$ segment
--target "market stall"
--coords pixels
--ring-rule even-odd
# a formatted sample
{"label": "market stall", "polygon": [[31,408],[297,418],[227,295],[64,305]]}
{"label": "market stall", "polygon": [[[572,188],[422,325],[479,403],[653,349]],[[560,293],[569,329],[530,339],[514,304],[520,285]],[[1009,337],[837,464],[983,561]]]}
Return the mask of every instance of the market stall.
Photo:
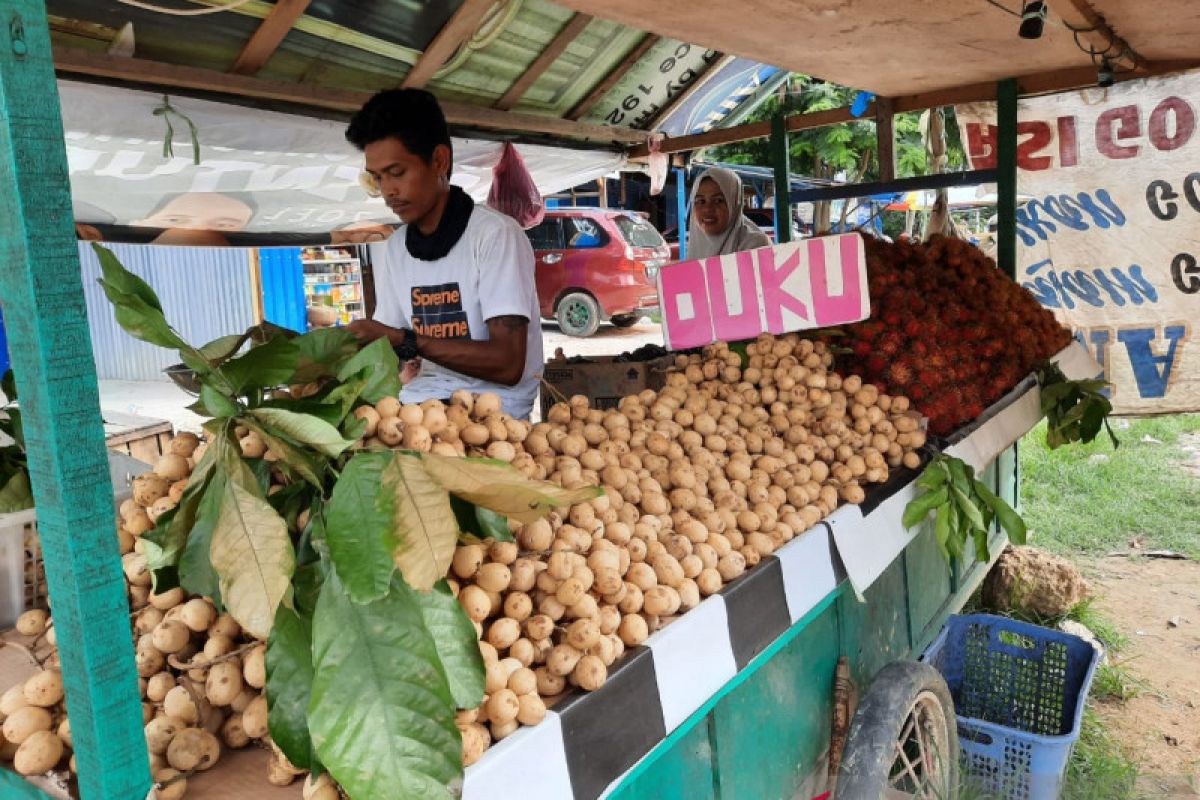
{"label": "market stall", "polygon": [[[851,478],[828,487],[833,497],[811,502],[817,517],[796,519],[775,528],[779,542],[746,518],[732,528],[743,543],[702,599],[689,588],[686,613],[677,615],[684,601],[685,572],[675,574],[685,555],[645,577],[660,606],[622,641],[619,659],[613,639],[607,653],[582,625],[573,655],[603,676],[597,681],[587,670],[552,672],[553,680],[520,698],[548,696],[555,701],[539,723],[521,726],[503,708],[487,706],[490,728],[466,706],[460,734],[500,740],[484,753],[478,738],[466,769],[462,792],[468,797],[596,797],[610,791],[613,796],[790,796],[824,786],[823,759],[830,741],[830,718],[837,712],[832,693],[839,656],[846,656],[855,679],[864,685],[888,662],[910,658],[930,642],[946,616],[960,606],[985,573],[988,560],[969,552],[946,568],[933,525],[906,526],[899,520],[915,492],[916,467],[947,451],[978,471],[984,485],[1001,498],[1016,502],[1015,466],[1010,445],[1041,417],[1038,387],[1026,362],[1003,386],[993,386],[964,406],[926,416],[943,428],[920,449],[912,438],[892,452],[887,447],[888,470],[861,485]],[[0,128],[0,181],[10,190],[0,193],[5,218],[15,221],[2,235],[8,256],[1,286],[25,419],[31,473],[48,576],[62,683],[51,705],[61,704],[64,686],[70,712],[70,738],[79,794],[86,799],[144,797],[150,785],[144,714],[155,714],[137,701],[139,670],[130,645],[126,583],[113,534],[112,487],[103,466],[103,441],[85,320],[82,313],[78,260],[67,214],[71,204],[54,72],[189,92],[213,92],[239,101],[270,102],[310,108],[315,114],[353,110],[380,78],[365,79],[343,52],[330,63],[341,86],[297,84],[297,44],[294,40],[262,79],[245,76],[261,69],[295,23],[298,40],[333,24],[344,29],[346,21],[304,17],[305,3],[239,4],[245,9],[223,44],[245,41],[231,75],[212,70],[222,51],[200,49],[194,58],[172,58],[162,39],[153,38],[163,62],[52,46],[44,4],[21,0],[3,2],[5,45],[0,47],[0,102],[6,115]],[[616,91],[630,65],[671,35],[669,30],[622,52],[605,49],[596,30],[587,45],[611,62],[610,72],[587,89],[586,82],[567,81],[550,69],[594,21],[614,40],[638,41],[638,30],[593,19],[590,12],[657,30],[660,25],[709,46],[874,89],[881,98],[873,111],[885,122],[889,112],[969,100],[999,98],[1000,267],[1013,271],[1017,93],[1070,88],[1096,79],[1094,68],[1076,68],[1079,54],[1067,33],[1054,27],[1036,58],[1026,64],[1044,71],[997,87],[994,81],[1009,74],[1008,55],[923,48],[964,68],[955,74],[970,85],[948,89],[908,70],[880,70],[838,56],[839,49],[872,46],[880,53],[898,39],[863,42],[853,32],[831,28],[810,65],[802,65],[782,37],[764,35],[723,16],[733,12],[733,3],[703,18],[674,9],[667,15],[633,3],[594,4],[573,14],[549,3],[529,4],[563,23],[523,73],[514,66],[504,86],[493,86],[489,104],[453,106],[452,122],[473,129],[556,137],[560,143],[639,141],[645,133],[595,122],[577,122],[610,91]],[[743,370],[756,369],[721,343],[699,355],[681,356],[664,392],[627,400],[618,417],[664,413],[678,425],[687,390],[717,394],[722,387],[747,385],[767,419],[761,392],[775,386],[743,379]],[[409,52],[406,85],[425,85],[447,60],[478,58],[489,42],[474,42],[473,34],[493,4],[466,0],[418,55]],[[535,460],[552,452],[529,443],[534,432],[501,420],[499,430],[485,426],[488,416],[464,417],[464,432],[474,419],[481,432],[462,452],[516,461],[521,454],[532,478],[552,478],[550,467]],[[268,796],[250,776],[254,769],[196,772],[192,788],[196,796]],[[597,417],[577,401],[559,407],[560,419],[539,433],[548,440],[557,423],[556,442],[580,449],[571,458],[599,449],[598,442],[573,438],[572,420],[600,428],[615,415]],[[1139,75],[1180,68],[1187,46],[1154,28],[1138,29],[1149,43],[1161,43],[1153,59],[1132,59],[1132,69]],[[797,352],[801,340],[783,336],[761,340],[767,351],[786,343],[785,357],[816,356],[806,369],[821,373],[810,387],[831,396],[837,389],[822,389],[833,354],[810,342]],[[446,444],[453,451],[455,441],[432,437],[425,417],[378,437],[387,445],[420,450]],[[509,583],[484,590],[486,603],[473,619],[482,635],[485,621],[493,656],[515,644],[493,626],[512,617],[496,618],[488,590],[499,596]],[[59,24],[59,45],[67,36],[86,40],[97,28],[114,28],[109,10],[93,17],[73,2],[60,5],[91,26]],[[1096,375],[1096,365],[1064,341],[1041,352],[1042,358],[1058,353],[1060,366],[1072,379]],[[663,149],[675,151],[732,138],[765,135],[760,125],[669,140]],[[979,30],[978,14],[945,11],[938,37],[966,42],[965,29]],[[849,119],[850,110],[835,110],[775,124],[778,141],[787,131]],[[701,49],[665,41],[680,61],[700,59],[687,67],[692,82],[712,59]],[[908,383],[883,373],[871,379],[888,390],[874,392],[872,402],[895,396],[909,405]],[[455,582],[462,593],[502,573],[476,564]],[[0,771],[0,783],[15,796],[44,797],[25,780]],[[599,510],[576,498],[568,518],[578,530]],[[888,421],[894,433],[915,423],[903,410],[879,410],[880,421]],[[246,444],[230,463],[262,458],[270,437]],[[404,45],[385,35],[372,45],[375,59],[402,53]],[[904,258],[948,265],[958,255],[940,248],[934,256],[905,250]],[[1084,17],[1085,35],[1118,38],[1101,20]],[[998,525],[987,525],[985,553],[998,554],[1003,537]],[[652,513],[673,520],[661,483]],[[791,10],[829,26],[825,15],[801,2]],[[247,41],[246,16],[256,10],[267,18]],[[555,601],[565,607],[564,585],[574,577],[552,577]],[[1064,3],[1062,14],[1076,23],[1086,4]],[[715,530],[714,524],[694,528],[697,544],[706,544]],[[193,465],[171,462],[172,480],[178,484]],[[145,566],[130,577],[149,600]],[[549,102],[535,90],[570,84]],[[401,408],[385,416],[373,400],[377,426],[381,419],[400,419]],[[478,400],[465,398],[456,413],[471,415]],[[931,19],[921,20],[921,37],[936,35]],[[586,567],[594,581],[607,557]],[[578,605],[588,593],[587,584],[571,595]],[[1002,362],[1005,342],[988,358]],[[507,557],[488,552],[488,567]],[[453,93],[453,79],[434,87]],[[649,125],[658,115],[642,115],[638,124]],[[564,692],[569,675],[580,688]],[[886,4],[873,5],[872,13],[883,16]],[[538,641],[569,634],[549,631]],[[864,319],[864,313],[844,319],[847,324]],[[263,639],[270,626],[251,631]],[[233,760],[256,761],[256,752]],[[140,645],[137,658],[153,657]],[[499,686],[490,695],[516,691]],[[859,355],[868,361],[874,353],[869,348]],[[776,167],[786,177],[786,158]],[[1035,343],[1048,348],[1053,342],[1044,338]]]}

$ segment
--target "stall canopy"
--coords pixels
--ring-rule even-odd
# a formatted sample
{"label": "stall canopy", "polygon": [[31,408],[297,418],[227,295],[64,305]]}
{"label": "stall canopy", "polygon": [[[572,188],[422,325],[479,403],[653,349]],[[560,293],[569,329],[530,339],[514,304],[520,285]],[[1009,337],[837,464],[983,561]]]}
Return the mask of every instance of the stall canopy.
{"label": "stall canopy", "polygon": [[[94,228],[143,224],[180,192],[261,192],[241,233],[320,235],[380,219],[355,185],[353,152],[341,141],[339,127],[376,90],[399,86],[428,88],[440,98],[456,136],[465,170],[456,178],[481,197],[501,140],[516,141],[542,192],[550,193],[646,155],[649,132],[667,133],[663,153],[768,134],[769,123],[736,124],[790,69],[871,92],[879,98],[870,115],[995,98],[997,80],[1016,76],[1023,95],[1095,85],[1100,59],[1107,56],[1116,81],[1178,70],[1197,63],[1200,6],[1190,0],[1161,0],[1150,14],[1131,0],[1053,0],[1043,36],[1035,41],[1017,37],[1019,0],[936,1],[716,0],[707,3],[633,0],[343,0],[47,0],[56,66],[67,101],[77,213]],[[787,121],[787,131],[852,120],[851,109],[831,109]],[[174,113],[153,114],[166,103],[196,124],[202,165],[190,164],[190,126]],[[313,187],[302,177],[312,161],[327,168],[327,181]],[[174,156],[161,156],[166,121],[174,123]],[[235,175],[205,162],[259,162]],[[87,149],[114,167],[87,167]],[[71,103],[88,104],[102,113],[76,112]],[[278,143],[308,136],[308,148]],[[138,158],[136,168],[121,169],[120,158]],[[121,85],[126,91],[113,96],[103,84]],[[219,112],[201,99],[231,104]],[[794,36],[767,34],[769,29],[795,30]]]}

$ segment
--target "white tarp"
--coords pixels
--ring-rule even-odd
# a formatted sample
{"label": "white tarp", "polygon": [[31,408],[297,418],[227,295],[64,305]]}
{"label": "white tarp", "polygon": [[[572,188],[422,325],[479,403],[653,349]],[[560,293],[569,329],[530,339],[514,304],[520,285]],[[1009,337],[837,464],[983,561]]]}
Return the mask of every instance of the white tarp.
{"label": "white tarp", "polygon": [[[170,106],[196,125],[202,163],[194,164],[189,125],[181,116],[154,114],[163,104],[162,94],[60,80],[59,85],[76,221],[89,224],[81,235],[136,241],[158,239],[164,229],[174,230],[173,243],[271,243],[271,234],[292,234],[315,245],[328,240],[332,230],[335,242],[348,240],[348,229],[397,222],[380,199],[369,198],[358,183],[363,158],[344,138],[344,123],[174,96],[169,98]],[[624,165],[624,154],[601,150],[583,150],[520,144],[519,150],[541,193],[550,195],[612,172]],[[454,181],[480,203],[486,200],[503,142],[454,138]],[[168,119],[174,129],[172,157],[163,154]],[[188,242],[187,230],[200,232]]]}
{"label": "white tarp", "polygon": [[[1018,279],[1044,305],[1054,310],[1093,354],[1114,386],[1113,403],[1119,414],[1167,413],[1200,410],[1200,183],[1200,71],[1170,77],[1127,82],[1107,89],[1097,88],[1024,100],[1019,103],[1018,188],[1032,199],[1017,211]],[[995,105],[974,103],[957,108],[962,140],[973,169],[996,166]]]}

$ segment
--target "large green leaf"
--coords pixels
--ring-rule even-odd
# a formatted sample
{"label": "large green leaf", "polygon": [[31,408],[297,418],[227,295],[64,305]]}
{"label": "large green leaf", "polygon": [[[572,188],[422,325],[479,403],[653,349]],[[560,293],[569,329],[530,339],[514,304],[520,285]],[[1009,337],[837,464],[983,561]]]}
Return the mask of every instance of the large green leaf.
{"label": "large green leaf", "polygon": [[225,492],[225,475],[215,475],[199,503],[194,521],[178,563],[179,584],[190,594],[210,597],[221,607],[219,576],[213,566],[211,557],[212,537],[218,521]]}
{"label": "large green leaf", "polygon": [[359,345],[356,337],[347,328],[325,328],[311,331],[293,340],[300,352],[299,362],[290,383],[308,383],[327,376],[335,376],[341,364],[358,352]]}
{"label": "large green leaf", "polygon": [[422,458],[428,472],[449,492],[476,505],[487,508],[523,523],[533,522],[558,508],[589,501],[604,494],[598,486],[570,490],[545,482],[528,479],[510,464],[496,460],[452,457],[423,453]]}
{"label": "large green leaf", "polygon": [[11,368],[6,370],[2,378],[0,378],[0,391],[3,392],[8,403],[12,403],[18,400],[18,396],[14,373]]}
{"label": "large green leaf", "polygon": [[943,486],[940,488],[922,493],[907,504],[902,516],[902,523],[906,529],[911,528],[921,522],[927,515],[931,511],[946,503],[949,497],[947,487]]}
{"label": "large green leaf", "polygon": [[461,534],[468,540],[481,541],[487,539],[505,542],[514,541],[507,519],[502,515],[488,509],[477,506],[451,494],[450,502],[456,516]]}
{"label": "large green leaf", "polygon": [[324,765],[349,796],[361,800],[384,800],[388,798],[451,798],[447,784],[461,775],[461,740],[454,722],[454,702],[433,641],[413,592],[398,579],[386,595],[368,604],[353,603],[335,575],[330,576],[322,589],[313,622],[314,677],[307,721],[314,745]]}
{"label": "large green leaf", "polygon": [[260,639],[268,638],[276,610],[289,589],[294,566],[294,552],[285,522],[257,492],[231,479],[225,484],[220,511],[212,536],[210,554],[212,565],[218,575],[221,597],[230,614],[248,632]]}
{"label": "large green leaf", "polygon": [[354,440],[344,439],[336,427],[317,417],[276,408],[257,408],[248,412],[249,415],[268,427],[271,431],[284,436],[291,440],[310,447],[330,457],[336,457],[353,444]]}
{"label": "large green leaf", "polygon": [[441,579],[429,593],[415,593],[426,626],[432,636],[447,678],[452,697],[457,708],[475,708],[483,699],[485,687],[485,668],[474,626],[452,594],[446,581]]}
{"label": "large green leaf", "polygon": [[459,533],[459,525],[445,489],[429,475],[422,460],[415,454],[395,453],[383,472],[384,490],[394,494],[393,521],[393,558],[408,584],[419,591],[427,591],[446,575],[452,560]]}
{"label": "large green leaf", "polygon": [[385,397],[397,397],[402,387],[399,376],[400,370],[398,359],[387,339],[381,338],[369,344],[340,366],[337,373],[338,379],[344,382],[355,376],[365,377],[367,381],[361,392],[361,398],[374,404]]}
{"label": "large green leaf", "polygon": [[34,507],[34,501],[27,471],[19,468],[0,489],[0,513],[12,513]]}
{"label": "large green leaf", "polygon": [[932,490],[936,489],[945,484],[949,476],[945,464],[940,460],[934,460],[929,463],[916,482],[917,486],[925,489]]}
{"label": "large green leaf", "polygon": [[991,509],[1010,540],[1015,544],[1025,544],[1027,536],[1027,528],[1021,516],[1005,501],[991,492],[983,483],[976,483],[976,492]]}
{"label": "large green leaf", "polygon": [[269,712],[268,723],[272,740],[278,745],[292,764],[303,769],[313,769],[313,748],[308,728],[307,713],[311,697],[313,674],[312,634],[310,621],[302,617],[293,609],[283,606],[278,610],[268,643],[266,654],[267,681],[265,686]]}
{"label": "large green leaf", "polygon": [[963,514],[974,530],[986,530],[987,526],[980,510],[970,495],[966,492],[961,491],[956,485],[952,489],[952,495],[959,508],[961,514]]}
{"label": "large green leaf", "polygon": [[201,387],[199,402],[208,415],[215,418],[225,418],[234,416],[239,413],[239,408],[233,401],[214,386],[204,383]]}
{"label": "large green leaf", "polygon": [[338,578],[355,602],[364,603],[377,599],[387,593],[396,567],[392,554],[395,544],[392,531],[395,493],[384,488],[384,472],[391,460],[391,452],[383,453],[357,453],[345,466],[334,488],[325,513],[325,540]]}
{"label": "large green leaf", "polygon": [[93,242],[92,247],[98,258],[104,280],[114,291],[140,299],[148,306],[162,312],[161,302],[152,288],[140,277],[124,268],[117,257],[107,248]]}
{"label": "large green leaf", "polygon": [[940,551],[944,559],[949,563],[950,557],[950,553],[948,547],[948,541],[950,534],[950,516],[946,505],[944,504],[937,507],[936,511],[934,533]]}
{"label": "large green leaf", "polygon": [[230,334],[213,340],[197,349],[211,363],[219,364],[232,357],[245,342],[247,337],[243,334]]}
{"label": "large green leaf", "polygon": [[299,361],[300,353],[294,342],[283,337],[276,337],[225,363],[220,370],[235,392],[242,392],[254,388],[271,388],[286,383],[292,376]]}
{"label": "large green leaf", "polygon": [[194,471],[187,488],[176,507],[158,518],[153,529],[142,536],[143,548],[152,577],[155,592],[161,593],[180,585],[179,566],[190,536],[196,525],[199,510],[208,492],[207,487],[211,485],[212,463],[207,454]]}
{"label": "large green leaf", "polygon": [[[323,489],[322,475],[325,469],[322,461],[276,435],[274,431],[265,427],[249,417],[242,417],[239,421],[260,436],[269,451],[276,456],[279,464],[287,468],[318,489]],[[252,415],[262,409],[256,409],[248,412]]]}

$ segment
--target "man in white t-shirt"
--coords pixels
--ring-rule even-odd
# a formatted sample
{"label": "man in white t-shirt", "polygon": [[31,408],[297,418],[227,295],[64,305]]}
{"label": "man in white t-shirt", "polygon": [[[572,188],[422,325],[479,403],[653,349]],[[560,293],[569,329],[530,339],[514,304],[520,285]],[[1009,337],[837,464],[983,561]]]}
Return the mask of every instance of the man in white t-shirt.
{"label": "man in white t-shirt", "polygon": [[517,418],[527,418],[535,401],[542,361],[542,345],[532,247],[516,221],[484,206],[476,206],[468,195],[450,182],[453,153],[446,120],[434,96],[424,90],[402,89],[381,92],[369,100],[350,122],[346,138],[364,153],[366,178],[403,223],[385,244],[385,257],[375,264],[376,311],[373,319],[351,322],[350,329],[364,342],[386,337],[414,377],[406,383],[401,397],[406,403],[448,398],[457,389],[499,394],[505,411]]}

